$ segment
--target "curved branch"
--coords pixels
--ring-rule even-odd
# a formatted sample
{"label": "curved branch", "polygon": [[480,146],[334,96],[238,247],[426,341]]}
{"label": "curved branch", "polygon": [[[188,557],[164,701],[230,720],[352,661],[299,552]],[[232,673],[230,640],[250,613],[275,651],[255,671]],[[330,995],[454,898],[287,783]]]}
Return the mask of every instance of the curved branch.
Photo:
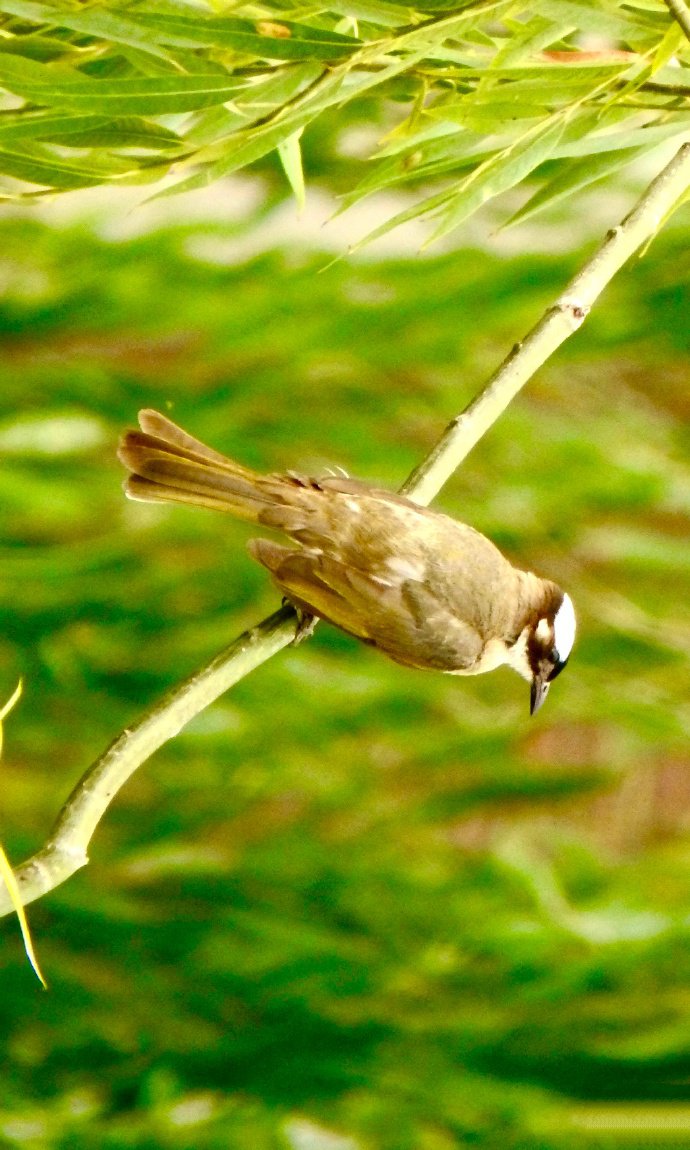
{"label": "curved branch", "polygon": [[[63,808],[44,847],[14,871],[24,905],[62,883],[88,861],[87,848],[99,822],[115,795],[138,767],[197,714],[240,679],[293,641],[295,634],[295,612],[286,605],[240,637],[202,669],[169,692],[132,727],[125,730],[83,776]],[[400,490],[421,504],[428,503],[533,374],[567,337],[580,327],[594,301],[624,263],[655,234],[690,186],[690,143],[685,144],[650,186],[621,225],[614,229],[537,324],[515,348],[466,410],[452,421],[425,461],[412,474]],[[13,909],[6,887],[0,886],[0,915]]]}

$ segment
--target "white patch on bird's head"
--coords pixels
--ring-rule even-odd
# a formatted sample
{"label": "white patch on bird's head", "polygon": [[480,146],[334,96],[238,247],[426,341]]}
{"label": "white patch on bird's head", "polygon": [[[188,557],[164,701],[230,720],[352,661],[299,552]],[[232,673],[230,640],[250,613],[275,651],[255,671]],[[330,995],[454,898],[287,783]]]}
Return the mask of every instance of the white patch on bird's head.
{"label": "white patch on bird's head", "polygon": [[551,627],[548,618],[544,617],[539,620],[535,630],[536,637],[541,643],[545,644],[549,641],[551,634]]}
{"label": "white patch on bird's head", "polygon": [[554,640],[560,662],[565,662],[570,655],[574,642],[576,630],[576,619],[572,599],[565,593],[563,600],[554,620]]}

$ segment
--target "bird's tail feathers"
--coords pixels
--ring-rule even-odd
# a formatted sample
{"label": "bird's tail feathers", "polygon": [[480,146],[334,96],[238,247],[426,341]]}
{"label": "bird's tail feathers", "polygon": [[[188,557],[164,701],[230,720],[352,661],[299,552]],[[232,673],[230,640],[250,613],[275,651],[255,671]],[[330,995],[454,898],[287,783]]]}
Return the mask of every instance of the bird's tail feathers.
{"label": "bird's tail feathers", "polygon": [[129,430],[122,438],[118,452],[119,459],[130,472],[125,489],[130,498],[141,501],[186,503],[225,511],[250,522],[258,522],[267,508],[281,501],[276,488],[280,480],[261,476],[201,443],[158,412],[145,410],[139,413],[140,430]]}

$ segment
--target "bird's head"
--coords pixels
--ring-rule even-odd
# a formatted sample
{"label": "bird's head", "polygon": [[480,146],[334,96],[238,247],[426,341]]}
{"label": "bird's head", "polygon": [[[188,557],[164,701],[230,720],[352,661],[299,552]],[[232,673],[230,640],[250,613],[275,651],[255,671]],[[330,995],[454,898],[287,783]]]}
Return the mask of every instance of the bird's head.
{"label": "bird's head", "polygon": [[567,664],[574,642],[576,627],[575,613],[570,597],[558,589],[558,594],[554,596],[546,611],[528,625],[526,637],[525,652],[531,684],[530,713],[535,714],[544,702],[551,682],[558,676]]}
{"label": "bird's head", "polygon": [[574,609],[570,597],[554,584],[543,580],[543,597],[539,607],[533,609],[516,642],[508,650],[507,663],[530,683],[530,712],[533,716],[543,704],[551,683],[566,666],[574,643],[576,624]]}

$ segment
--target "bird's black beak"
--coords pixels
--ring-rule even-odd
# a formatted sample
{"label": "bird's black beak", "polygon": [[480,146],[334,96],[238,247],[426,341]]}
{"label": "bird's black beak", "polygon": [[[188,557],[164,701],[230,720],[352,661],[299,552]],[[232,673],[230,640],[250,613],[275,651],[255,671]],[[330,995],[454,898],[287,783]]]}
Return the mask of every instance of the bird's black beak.
{"label": "bird's black beak", "polygon": [[544,702],[549,690],[549,683],[546,679],[536,675],[532,680],[531,686],[530,705],[530,715],[536,714]]}

